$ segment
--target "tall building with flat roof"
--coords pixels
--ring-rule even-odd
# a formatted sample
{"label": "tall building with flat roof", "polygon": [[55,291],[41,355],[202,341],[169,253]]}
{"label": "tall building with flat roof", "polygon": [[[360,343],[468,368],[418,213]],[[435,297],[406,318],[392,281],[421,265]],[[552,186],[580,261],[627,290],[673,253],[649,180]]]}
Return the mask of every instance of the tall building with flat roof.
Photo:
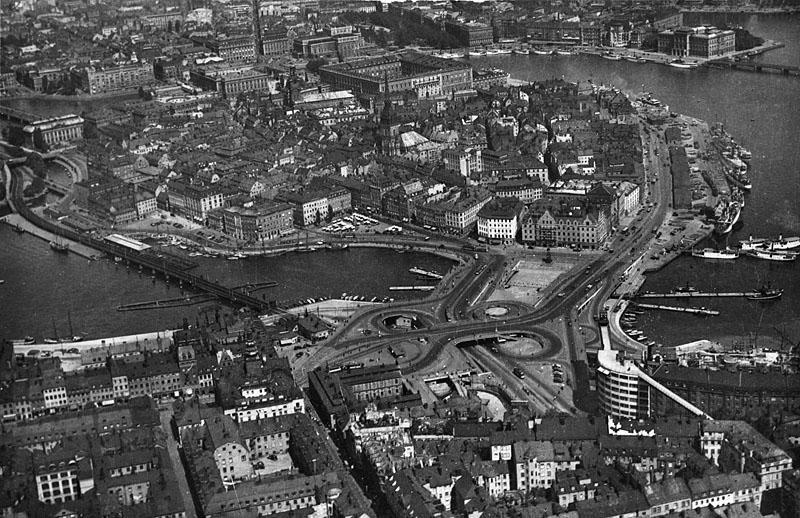
{"label": "tall building with flat roof", "polygon": [[411,51],[396,54],[362,59],[320,67],[320,79],[338,89],[348,89],[356,93],[366,93],[373,94],[410,91],[415,91],[419,97],[435,96],[465,90],[472,89],[472,67],[468,64],[427,55]]}

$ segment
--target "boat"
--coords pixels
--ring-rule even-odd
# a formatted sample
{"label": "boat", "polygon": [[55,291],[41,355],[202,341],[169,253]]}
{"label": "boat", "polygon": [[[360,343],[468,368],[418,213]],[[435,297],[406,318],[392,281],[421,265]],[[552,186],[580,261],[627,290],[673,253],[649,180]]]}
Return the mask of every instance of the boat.
{"label": "boat", "polygon": [[752,153],[748,150],[742,147],[739,147],[739,157],[743,160],[750,160],[752,157]]}
{"label": "boat", "polygon": [[784,290],[782,289],[771,288],[767,286],[763,286],[755,292],[755,294],[746,296],[748,300],[773,300],[781,298]]}
{"label": "boat", "polygon": [[557,55],[568,56],[573,55],[573,52],[566,50],[557,50],[556,53]]}
{"label": "boat", "polygon": [[551,53],[549,52],[544,50],[538,49],[534,49],[533,52],[536,55],[547,55]]}
{"label": "boat", "polygon": [[601,57],[608,60],[619,61],[623,59],[622,56],[606,52],[608,53],[602,53]]}
{"label": "boat", "polygon": [[779,238],[771,243],[771,249],[780,251],[787,250],[791,250],[800,247],[800,237],[791,237],[785,238],[781,235]]}
{"label": "boat", "polygon": [[773,261],[788,262],[794,261],[797,259],[798,253],[786,251],[758,250],[751,250],[746,252],[749,256],[760,259]]}
{"label": "boat", "polygon": [[526,49],[517,49],[519,50],[514,50],[515,55],[516,54],[523,55],[528,55],[530,54],[530,50]]}
{"label": "boat", "polygon": [[731,232],[734,226],[738,221],[741,214],[742,203],[739,201],[731,201],[725,208],[721,217],[716,223],[714,231],[719,235],[723,235]]}
{"label": "boat", "polygon": [[512,50],[510,49],[499,49],[495,52],[498,54],[504,54],[502,55],[508,54],[512,54]]}
{"label": "boat", "polygon": [[706,248],[702,250],[692,250],[692,256],[695,257],[710,259],[723,259],[727,260],[732,259],[737,259],[739,256],[739,251],[727,248],[722,250],[719,250],[710,248]]}
{"label": "boat", "polygon": [[751,235],[748,240],[740,242],[742,250],[746,251],[759,250],[784,251],[791,250],[800,247],[800,237],[792,237],[784,238],[781,234],[777,240],[773,240],[762,238],[753,239]]}
{"label": "boat", "polygon": [[8,341],[12,345],[31,345],[35,343],[35,341],[34,337],[30,336],[25,336],[24,338],[20,339],[13,339]]}
{"label": "boat", "polygon": [[637,63],[642,63],[646,62],[646,60],[640,57],[627,55],[629,56],[624,57],[625,60],[630,62]]}
{"label": "boat", "polygon": [[676,68],[685,69],[691,69],[699,67],[696,63],[691,63],[685,62],[680,59],[676,59],[676,60],[669,62],[669,66]]}
{"label": "boat", "polygon": [[49,242],[50,248],[55,251],[61,253],[65,253],[69,251],[69,244],[59,241],[55,240]]}

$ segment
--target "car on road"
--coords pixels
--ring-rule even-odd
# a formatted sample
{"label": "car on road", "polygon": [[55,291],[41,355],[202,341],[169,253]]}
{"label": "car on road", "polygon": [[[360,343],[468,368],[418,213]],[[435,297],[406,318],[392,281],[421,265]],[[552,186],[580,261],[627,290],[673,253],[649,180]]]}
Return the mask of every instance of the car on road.
{"label": "car on road", "polygon": [[512,372],[513,372],[514,375],[521,379],[523,379],[525,378],[525,374],[523,370],[518,367],[515,367]]}

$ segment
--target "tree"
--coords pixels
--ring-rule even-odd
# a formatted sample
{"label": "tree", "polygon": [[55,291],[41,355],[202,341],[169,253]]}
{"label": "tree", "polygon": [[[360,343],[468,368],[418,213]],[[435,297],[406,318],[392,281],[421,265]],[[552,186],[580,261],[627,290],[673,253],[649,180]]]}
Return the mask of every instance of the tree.
{"label": "tree", "polygon": [[315,225],[318,227],[321,221],[321,213],[319,209],[317,209],[315,217]]}
{"label": "tree", "polygon": [[44,178],[46,177],[46,164],[40,153],[31,153],[26,160],[25,165],[29,167],[37,177]]}
{"label": "tree", "polygon": [[42,151],[47,152],[49,148],[48,144],[45,142],[40,128],[35,128],[32,137],[34,147]]}
{"label": "tree", "polygon": [[20,146],[24,144],[25,140],[25,134],[21,127],[15,126],[11,126],[9,129],[8,138],[9,144],[16,146]]}
{"label": "tree", "polygon": [[327,60],[323,58],[310,59],[306,66],[306,70],[315,74],[318,73],[320,67],[328,64]]}

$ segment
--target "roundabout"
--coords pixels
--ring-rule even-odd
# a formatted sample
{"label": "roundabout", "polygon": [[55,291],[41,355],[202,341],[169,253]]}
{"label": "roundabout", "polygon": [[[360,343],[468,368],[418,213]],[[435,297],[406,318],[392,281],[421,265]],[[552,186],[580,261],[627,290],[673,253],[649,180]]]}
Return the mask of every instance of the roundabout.
{"label": "roundabout", "polygon": [[406,309],[399,311],[392,311],[378,314],[372,318],[371,324],[382,333],[391,334],[401,334],[413,331],[432,328],[435,324],[433,317],[428,313],[412,309]]}
{"label": "roundabout", "polygon": [[532,312],[534,308],[525,303],[514,301],[494,301],[481,304],[469,309],[465,317],[475,320],[501,320],[518,318]]}

